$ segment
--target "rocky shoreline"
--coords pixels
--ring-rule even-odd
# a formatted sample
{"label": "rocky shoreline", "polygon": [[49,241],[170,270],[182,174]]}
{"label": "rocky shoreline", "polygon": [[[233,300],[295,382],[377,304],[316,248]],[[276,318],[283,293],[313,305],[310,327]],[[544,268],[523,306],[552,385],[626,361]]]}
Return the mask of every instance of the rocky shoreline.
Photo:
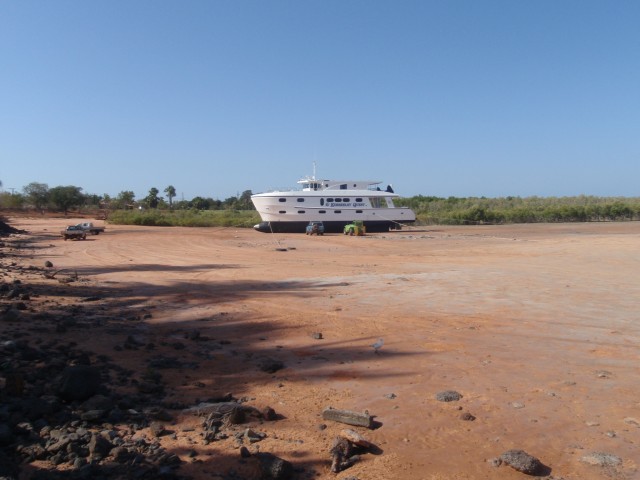
{"label": "rocky shoreline", "polygon": [[[68,478],[77,479],[183,479],[192,477],[179,472],[185,461],[162,445],[163,437],[177,437],[174,428],[177,416],[196,415],[200,423],[188,433],[203,445],[232,437],[239,448],[244,443],[251,445],[262,438],[254,426],[279,418],[271,407],[260,411],[230,394],[204,399],[195,406],[167,400],[167,387],[162,371],[186,367],[162,347],[178,350],[206,339],[196,331],[185,332],[183,341],[168,345],[156,345],[135,334],[135,326],[152,315],[146,310],[122,305],[115,299],[108,298],[73,272],[59,273],[49,260],[41,266],[29,265],[29,237],[12,230],[0,242],[0,353],[2,360],[0,368],[0,476],[3,480]],[[212,478],[228,479],[247,478],[247,469],[256,478],[291,478],[293,466],[273,454],[240,449],[237,470],[216,473]],[[112,342],[114,355],[97,354],[81,342],[89,336],[102,336]],[[123,350],[140,351],[141,361],[138,372],[120,365],[114,358]],[[197,449],[186,453],[193,463],[198,461]],[[68,289],[69,283],[77,283],[74,289]]]}

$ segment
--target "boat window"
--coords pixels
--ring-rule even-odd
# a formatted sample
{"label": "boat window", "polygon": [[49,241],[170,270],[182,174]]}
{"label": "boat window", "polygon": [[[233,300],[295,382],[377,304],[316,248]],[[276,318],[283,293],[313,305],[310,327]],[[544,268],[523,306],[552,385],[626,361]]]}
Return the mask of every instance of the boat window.
{"label": "boat window", "polygon": [[356,210],[356,213],[361,214],[364,212],[361,210]]}
{"label": "boat window", "polygon": [[334,202],[334,199],[332,198],[327,198],[327,199],[326,201],[330,203]]}
{"label": "boat window", "polygon": [[279,202],[283,203],[286,202],[286,198],[279,198]]}
{"label": "boat window", "polygon": [[384,200],[384,198],[378,197],[370,197],[369,200],[372,208],[387,208],[387,204]]}
{"label": "boat window", "polygon": [[320,215],[321,214],[325,214],[326,212],[326,210],[319,210]]}
{"label": "boat window", "polygon": [[361,198],[356,198],[355,202],[356,200],[356,202],[360,203],[364,200]]}
{"label": "boat window", "polygon": [[322,197],[320,200],[320,205],[323,206],[324,204],[324,200]]}
{"label": "boat window", "polygon": [[348,185],[346,184],[341,184],[340,187],[341,190],[345,190],[348,189]]}
{"label": "boat window", "polygon": [[350,202],[350,198],[343,198],[342,201],[346,203],[346,202]]}
{"label": "boat window", "polygon": [[297,214],[298,213],[299,214],[303,214],[307,213],[303,210],[298,210]]}
{"label": "boat window", "polygon": [[281,210],[280,209],[279,214],[284,214],[287,212],[285,210]]}
{"label": "boat window", "polygon": [[342,199],[340,198],[335,198],[335,202],[338,203],[342,201]]}
{"label": "boat window", "polygon": [[305,200],[304,198],[300,197],[301,198],[297,198],[297,202],[304,202]]}
{"label": "boat window", "polygon": [[342,213],[341,210],[334,210],[335,215],[336,214],[340,214]]}

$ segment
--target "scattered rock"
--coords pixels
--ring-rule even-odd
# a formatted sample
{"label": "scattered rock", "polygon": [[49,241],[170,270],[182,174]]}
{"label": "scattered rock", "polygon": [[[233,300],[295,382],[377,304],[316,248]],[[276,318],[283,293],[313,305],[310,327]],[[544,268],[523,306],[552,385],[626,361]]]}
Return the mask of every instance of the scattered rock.
{"label": "scattered rock", "polygon": [[449,391],[444,391],[438,392],[435,396],[435,397],[437,401],[446,402],[457,401],[464,397],[457,391],[447,390]]}
{"label": "scattered rock", "polygon": [[594,452],[589,454],[582,457],[581,461],[588,464],[593,465],[607,467],[612,467],[620,465],[622,462],[621,458],[615,455],[601,452]]}
{"label": "scattered rock", "polygon": [[268,453],[258,453],[254,456],[258,458],[263,478],[267,480],[287,480],[293,477],[293,467],[291,463],[272,454]]}
{"label": "scattered rock", "polygon": [[469,412],[466,412],[460,415],[460,419],[464,421],[473,421],[477,418]]}
{"label": "scattered rock", "polygon": [[311,334],[311,337],[314,339],[319,340],[323,339],[323,334],[319,332],[315,332]]}
{"label": "scattered rock", "polygon": [[78,365],[65,368],[59,380],[57,392],[58,396],[63,399],[69,401],[77,400],[82,401],[86,400],[97,393],[101,385],[100,375],[100,371],[95,367],[83,365]]}
{"label": "scattered rock", "polygon": [[274,421],[278,419],[278,417],[274,409],[268,406],[262,410],[262,416],[265,420],[270,421]]}
{"label": "scattered rock", "polygon": [[530,475],[534,475],[542,469],[543,465],[537,458],[530,455],[522,450],[510,450],[503,453],[500,457],[501,461],[517,471]]}

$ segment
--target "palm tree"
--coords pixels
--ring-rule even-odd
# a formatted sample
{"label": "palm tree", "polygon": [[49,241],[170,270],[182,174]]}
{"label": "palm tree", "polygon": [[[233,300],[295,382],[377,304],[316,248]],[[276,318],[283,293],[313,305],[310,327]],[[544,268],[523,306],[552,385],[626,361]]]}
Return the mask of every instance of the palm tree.
{"label": "palm tree", "polygon": [[175,189],[171,184],[164,189],[164,193],[166,193],[168,197],[169,201],[169,206],[171,210],[172,208],[172,200],[176,195],[176,191]]}
{"label": "palm tree", "polygon": [[153,187],[149,190],[149,193],[145,200],[146,200],[148,207],[153,209],[157,208],[159,201],[157,194],[158,195],[159,191],[157,188]]}

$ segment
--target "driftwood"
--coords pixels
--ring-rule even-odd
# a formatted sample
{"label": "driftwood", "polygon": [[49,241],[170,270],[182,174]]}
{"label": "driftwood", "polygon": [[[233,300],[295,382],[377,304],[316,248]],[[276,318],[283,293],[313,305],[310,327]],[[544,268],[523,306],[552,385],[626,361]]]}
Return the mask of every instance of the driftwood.
{"label": "driftwood", "polygon": [[54,279],[57,274],[66,270],[69,270],[67,269],[59,269],[59,270],[52,272],[46,272],[42,275],[46,278],[49,279]]}
{"label": "driftwood", "polygon": [[363,413],[345,410],[334,409],[328,406],[322,413],[323,419],[330,420],[355,426],[362,426],[368,428],[372,428],[373,424],[373,417],[365,410]]}
{"label": "driftwood", "polygon": [[351,466],[358,461],[360,454],[374,450],[375,446],[364,438],[362,435],[351,429],[345,429],[340,432],[339,436],[335,438],[333,445],[330,451],[332,461],[331,466],[331,471],[337,473]]}
{"label": "driftwood", "polygon": [[337,473],[344,469],[348,468],[354,461],[350,460],[353,454],[353,448],[351,443],[345,439],[337,437],[335,440],[330,452],[332,460],[331,469],[332,473]]}

